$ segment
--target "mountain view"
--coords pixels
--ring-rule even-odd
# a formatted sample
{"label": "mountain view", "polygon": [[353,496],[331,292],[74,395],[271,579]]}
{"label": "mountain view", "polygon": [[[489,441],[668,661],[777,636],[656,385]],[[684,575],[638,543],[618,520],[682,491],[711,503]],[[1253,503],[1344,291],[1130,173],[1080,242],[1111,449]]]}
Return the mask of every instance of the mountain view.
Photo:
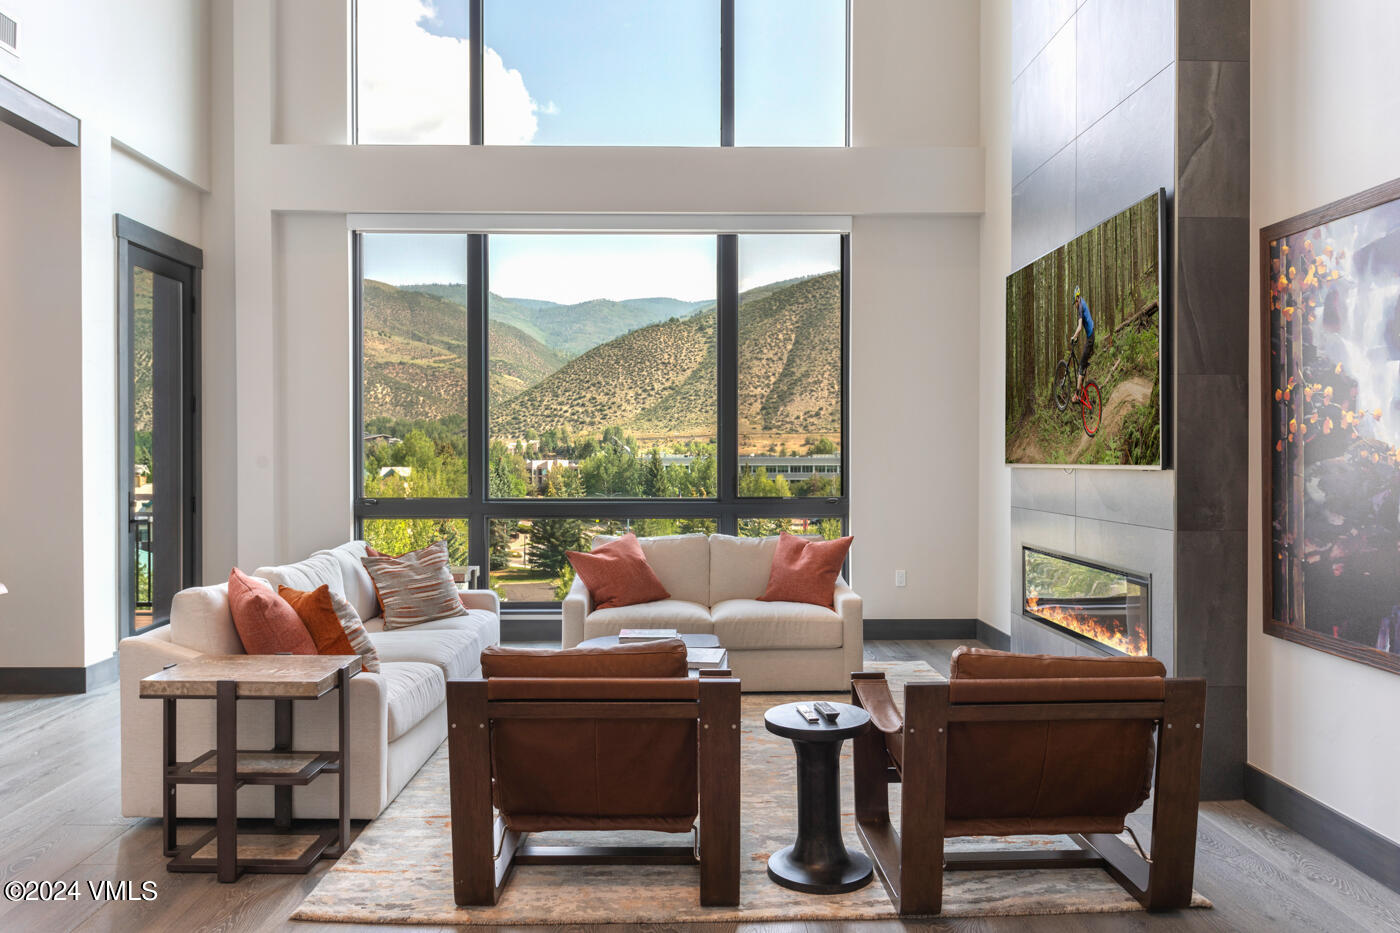
{"label": "mountain view", "polygon": [[[598,433],[609,427],[658,443],[668,439],[702,441],[713,438],[716,421],[716,314],[713,302],[690,302],[667,298],[589,301],[570,304],[489,296],[490,405],[492,437],[529,440],[545,432]],[[829,434],[839,431],[840,399],[839,273],[834,272],[754,288],[740,295],[739,362],[739,429],[745,437]],[[459,284],[391,285],[368,279],[363,285],[364,399],[366,419],[437,420],[466,413],[465,287]]]}

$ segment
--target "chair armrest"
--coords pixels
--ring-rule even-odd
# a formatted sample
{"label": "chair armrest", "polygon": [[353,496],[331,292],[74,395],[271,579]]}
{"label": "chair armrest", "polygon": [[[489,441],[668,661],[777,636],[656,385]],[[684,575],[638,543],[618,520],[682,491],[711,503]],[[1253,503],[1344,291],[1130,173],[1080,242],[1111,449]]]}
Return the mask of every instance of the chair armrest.
{"label": "chair armrest", "polygon": [[460,592],[459,597],[464,609],[478,609],[490,611],[500,617],[500,600],[496,593],[490,590],[468,590]]}
{"label": "chair armrest", "polygon": [[852,693],[859,704],[870,716],[872,725],[880,732],[886,735],[898,734],[902,733],[904,725],[903,717],[893,700],[889,685],[883,674],[856,677],[852,678]]}
{"label": "chair armrest", "polygon": [[586,618],[592,611],[591,598],[586,586],[580,578],[575,576],[570,589],[562,602],[562,611],[563,627],[561,644],[563,648],[576,647],[584,638],[584,623]]}

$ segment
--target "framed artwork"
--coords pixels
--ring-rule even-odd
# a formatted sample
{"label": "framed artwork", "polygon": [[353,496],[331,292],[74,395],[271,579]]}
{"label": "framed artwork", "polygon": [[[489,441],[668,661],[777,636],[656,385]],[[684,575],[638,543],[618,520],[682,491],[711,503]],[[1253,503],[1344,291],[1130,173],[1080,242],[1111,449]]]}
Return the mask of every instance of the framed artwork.
{"label": "framed artwork", "polygon": [[1262,418],[1264,632],[1400,673],[1400,183],[1399,179],[1266,228],[1260,232]]}
{"label": "framed artwork", "polygon": [[1160,190],[1009,275],[1006,287],[1005,458],[1008,465],[1085,468],[1112,467],[1155,469],[1164,468],[1164,430],[1169,420],[1162,378],[1169,355],[1165,295],[1165,192]]}

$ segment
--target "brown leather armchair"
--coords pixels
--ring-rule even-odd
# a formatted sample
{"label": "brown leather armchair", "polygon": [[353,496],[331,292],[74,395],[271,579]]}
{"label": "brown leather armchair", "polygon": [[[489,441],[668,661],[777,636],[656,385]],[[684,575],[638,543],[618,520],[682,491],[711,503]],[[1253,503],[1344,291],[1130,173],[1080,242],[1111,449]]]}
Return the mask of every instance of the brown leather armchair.
{"label": "brown leather armchair", "polygon": [[[556,651],[489,647],[482,653],[482,679],[447,682],[454,889],[458,906],[495,904],[515,864],[568,863],[699,864],[702,905],[737,905],[739,896],[739,816],[740,682],[725,671],[705,671],[700,678],[688,677],[684,642],[669,641]],[[687,833],[698,819],[698,844],[620,847],[527,845],[528,832],[634,830]]]}
{"label": "brown leather armchair", "polygon": [[[853,702],[869,712],[874,728],[854,741],[857,832],[869,849],[901,915],[940,913],[943,871],[1101,866],[1149,910],[1189,906],[1192,892],[1204,705],[1204,680],[1166,678],[1162,664],[1151,658],[1068,658],[1020,655],[962,647],[953,652],[949,683],[908,683],[901,715],[882,673],[853,673]],[[969,853],[945,858],[944,839],[960,835],[1068,834],[1079,850]],[[1152,795],[1151,856],[1146,858],[1119,839],[1127,817]],[[887,784],[902,783],[900,830],[891,825]]]}

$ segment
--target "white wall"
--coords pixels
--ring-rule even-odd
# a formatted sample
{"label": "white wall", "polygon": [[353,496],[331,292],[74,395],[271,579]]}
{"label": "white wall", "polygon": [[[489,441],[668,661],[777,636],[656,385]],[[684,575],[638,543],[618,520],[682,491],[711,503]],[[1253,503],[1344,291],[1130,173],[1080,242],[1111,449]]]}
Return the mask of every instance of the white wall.
{"label": "white wall", "polygon": [[[977,384],[978,222],[976,218],[863,216],[854,219],[851,238],[850,301],[850,524],[857,541],[852,551],[852,583],[863,596],[865,618],[973,618],[977,616],[978,406],[971,396]],[[894,570],[907,570],[907,586],[894,587]]]}
{"label": "white wall", "polygon": [[1011,0],[983,0],[981,5],[980,56],[980,95],[981,141],[986,159],[984,208],[980,231],[980,279],[978,385],[979,537],[977,618],[1005,632],[1011,615],[1010,470],[1005,464],[1005,277],[1012,267],[1011,180]]}
{"label": "white wall", "polygon": [[[35,567],[26,584],[68,594],[17,624],[39,628],[43,634],[7,653],[6,666],[81,666],[103,660],[115,651],[118,628],[118,531],[125,516],[117,485],[120,460],[116,432],[117,281],[113,214],[120,212],[199,245],[202,227],[200,187],[209,177],[207,47],[208,0],[136,0],[120,4],[96,4],[70,0],[9,0],[4,9],[20,21],[20,58],[0,52],[0,74],[80,119],[81,146],[76,150],[47,150],[51,159],[74,166],[73,172],[6,173],[25,182],[24,197],[57,205],[76,204],[72,227],[51,243],[52,263],[72,258],[75,263],[56,287],[37,273],[44,263],[20,266],[24,285],[34,280],[77,295],[71,337],[58,344],[68,352],[51,354],[36,386],[59,386],[78,395],[79,405],[53,420],[77,453],[60,469],[38,472],[26,481],[31,499],[78,509],[82,520],[67,532],[68,561]],[[23,236],[24,215],[11,213],[6,203],[6,235]],[[0,306],[0,323],[9,331],[22,311],[18,305]]]}
{"label": "white wall", "polygon": [[[1394,80],[1394,63],[1400,56],[1400,5],[1382,0],[1256,0],[1252,4],[1251,81],[1251,226],[1254,230],[1400,176],[1400,87]],[[1248,761],[1262,770],[1395,841],[1400,842],[1400,815],[1392,777],[1400,767],[1400,720],[1391,714],[1400,699],[1400,677],[1263,634],[1261,621],[1260,506],[1251,501],[1248,705]],[[1251,397],[1262,391],[1257,342],[1251,353]],[[1258,490],[1261,468],[1258,443],[1251,443],[1250,486]],[[1253,405],[1249,421],[1256,442],[1263,428]],[[1258,278],[1251,275],[1251,306],[1258,315]],[[1252,248],[1253,269],[1259,262],[1257,237]]]}
{"label": "white wall", "polygon": [[82,461],[82,385],[77,358],[82,339],[80,164],[77,150],[51,148],[6,125],[0,130],[0,271],[0,437],[5,439],[0,471],[0,579],[10,592],[0,597],[0,666],[76,667],[84,664],[83,591],[76,576],[82,569],[73,549],[83,538]]}

